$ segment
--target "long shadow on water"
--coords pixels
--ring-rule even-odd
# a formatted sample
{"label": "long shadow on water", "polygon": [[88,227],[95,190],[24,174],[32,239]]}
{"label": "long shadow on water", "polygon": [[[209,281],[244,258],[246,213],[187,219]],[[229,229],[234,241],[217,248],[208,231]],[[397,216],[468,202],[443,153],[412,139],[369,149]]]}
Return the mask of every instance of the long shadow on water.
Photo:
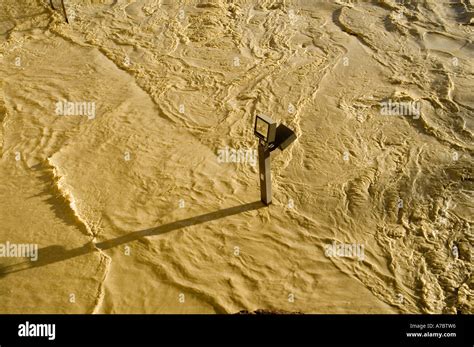
{"label": "long shadow on water", "polygon": [[43,248],[38,251],[38,257],[37,261],[28,261],[0,267],[0,278],[9,274],[29,269],[43,266],[70,259],[100,250],[106,250],[146,237],[159,235],[183,228],[204,223],[240,213],[259,209],[265,206],[260,200],[255,202],[249,203],[205,214],[166,224],[157,227],[134,232],[112,239],[96,243],[88,243],[81,247],[69,250],[59,245],[50,246]]}

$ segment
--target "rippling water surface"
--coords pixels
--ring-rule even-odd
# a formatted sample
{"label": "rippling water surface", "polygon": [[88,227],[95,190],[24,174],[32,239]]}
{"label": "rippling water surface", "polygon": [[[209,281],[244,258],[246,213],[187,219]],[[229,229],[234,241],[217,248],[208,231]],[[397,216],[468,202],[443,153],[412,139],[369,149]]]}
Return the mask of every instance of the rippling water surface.
{"label": "rippling water surface", "polygon": [[[243,310],[267,309],[316,313],[473,313],[472,245],[473,187],[473,1],[362,1],[204,0],[200,1],[114,0],[66,1],[70,25],[66,24],[58,1],[54,12],[44,0],[3,0],[0,5],[0,243],[38,244],[38,260],[0,256],[0,312],[8,313],[231,313]],[[218,159],[219,150],[250,153],[256,148],[253,125],[255,114],[265,114],[295,130],[299,139],[283,152],[272,152],[274,203],[268,208],[259,205],[258,170],[247,157]]]}

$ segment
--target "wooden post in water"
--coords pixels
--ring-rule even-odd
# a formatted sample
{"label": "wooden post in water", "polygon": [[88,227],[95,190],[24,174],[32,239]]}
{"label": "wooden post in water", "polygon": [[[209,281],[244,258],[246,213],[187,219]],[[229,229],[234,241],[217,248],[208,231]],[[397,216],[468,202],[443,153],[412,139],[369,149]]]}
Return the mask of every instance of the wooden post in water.
{"label": "wooden post in water", "polygon": [[267,206],[271,204],[272,200],[271,177],[271,172],[270,151],[267,144],[262,141],[260,141],[258,145],[259,174],[260,182],[261,201]]}
{"label": "wooden post in water", "polygon": [[281,123],[277,128],[277,123],[270,118],[264,115],[257,115],[255,120],[254,133],[259,140],[258,147],[259,173],[261,200],[267,206],[272,203],[271,170],[271,158],[270,153],[278,148],[282,151],[289,146],[292,142],[296,140],[296,134],[291,130]]}

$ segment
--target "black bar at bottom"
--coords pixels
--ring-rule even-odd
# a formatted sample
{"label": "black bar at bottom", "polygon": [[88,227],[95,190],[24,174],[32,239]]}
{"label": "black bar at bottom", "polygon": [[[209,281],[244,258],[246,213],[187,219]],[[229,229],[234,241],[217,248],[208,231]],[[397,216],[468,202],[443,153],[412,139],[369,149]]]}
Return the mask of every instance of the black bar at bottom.
{"label": "black bar at bottom", "polygon": [[[356,344],[399,345],[417,345],[472,346],[473,338],[472,330],[474,326],[472,316],[456,315],[0,315],[0,346],[43,344],[128,344],[132,345],[166,343],[187,343],[191,344],[204,343],[228,344],[237,343],[277,344],[299,344],[303,343],[336,345],[341,344],[352,345]],[[31,330],[31,324],[55,324],[55,332],[54,341],[47,333],[46,326],[35,325],[33,331],[44,331],[43,337],[19,336],[19,330],[26,327],[27,322]]]}

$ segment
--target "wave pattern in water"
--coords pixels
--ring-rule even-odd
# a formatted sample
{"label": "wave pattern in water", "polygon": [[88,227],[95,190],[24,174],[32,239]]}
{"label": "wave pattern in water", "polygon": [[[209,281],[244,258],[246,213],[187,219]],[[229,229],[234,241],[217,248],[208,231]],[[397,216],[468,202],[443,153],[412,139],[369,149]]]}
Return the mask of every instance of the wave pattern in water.
{"label": "wave pattern in water", "polygon": [[[469,1],[403,4],[387,0],[377,2],[249,1],[190,1],[181,5],[156,1],[86,1],[69,5],[70,25],[65,24],[62,12],[50,10],[47,2],[10,0],[0,3],[0,38],[2,103],[0,109],[3,172],[14,172],[26,190],[40,189],[59,198],[38,201],[39,207],[57,211],[41,220],[51,231],[46,235],[2,217],[9,230],[2,237],[19,234],[58,251],[38,266],[21,266],[22,271],[5,272],[4,285],[13,288],[24,272],[72,266],[94,282],[84,290],[88,300],[77,307],[84,312],[234,312],[259,308],[308,312],[472,312],[472,93],[472,9]],[[298,141],[272,159],[275,203],[268,209],[244,207],[258,198],[257,169],[246,163],[218,163],[215,155],[220,148],[254,149],[252,122],[256,113],[266,113],[297,131]],[[60,100],[96,102],[98,115],[93,119],[77,115],[58,117],[53,106]],[[419,116],[381,116],[380,103],[389,99],[396,103],[421,104]],[[328,244],[364,245],[364,260],[324,254]],[[63,229],[84,243],[69,251],[56,248]],[[30,204],[5,202],[2,210],[32,213]],[[6,173],[0,188],[12,195],[16,185]],[[73,213],[75,221],[71,224],[62,207]],[[47,293],[37,299],[48,303]],[[40,168],[43,179],[34,178]],[[0,307],[13,308],[0,300]]]}

